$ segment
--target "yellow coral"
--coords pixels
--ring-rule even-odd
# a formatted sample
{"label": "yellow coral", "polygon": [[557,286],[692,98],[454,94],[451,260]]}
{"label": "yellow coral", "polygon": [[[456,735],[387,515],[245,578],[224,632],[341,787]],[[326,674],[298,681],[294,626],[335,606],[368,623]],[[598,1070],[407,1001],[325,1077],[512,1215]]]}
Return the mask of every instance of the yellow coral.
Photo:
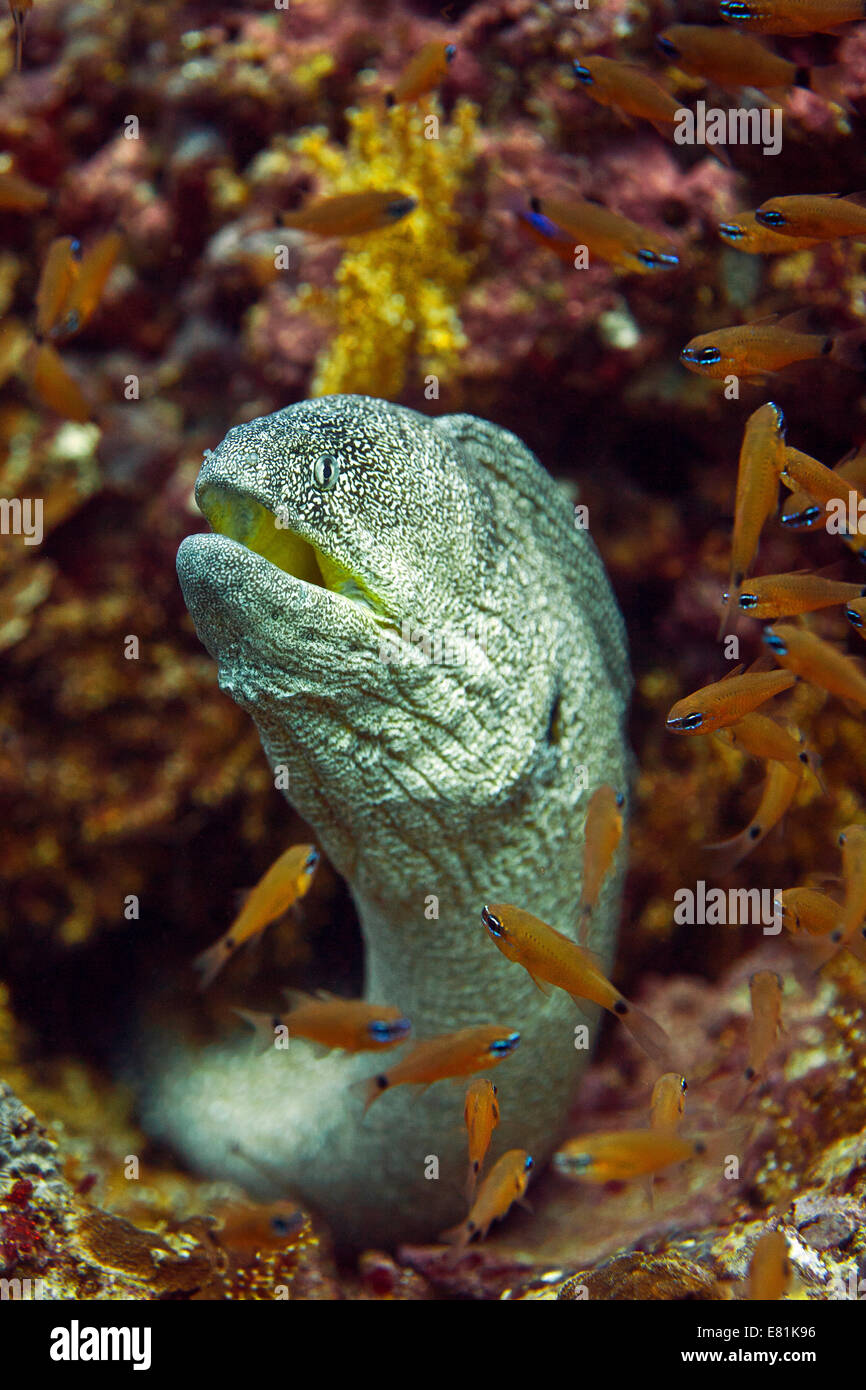
{"label": "yellow coral", "polygon": [[337,271],[335,289],[323,296],[305,285],[298,295],[299,307],[321,308],[336,322],[336,335],[317,363],[311,394],[362,393],[397,399],[413,363],[423,376],[453,373],[466,342],[456,306],[471,269],[471,259],[456,248],[454,198],[473,161],[478,108],[464,99],[456,104],[452,125],[446,127],[435,101],[426,113],[404,105],[385,111],[369,107],[348,112],[350,132],[346,150],[329,143],[323,130],[308,131],[293,142],[293,148],[303,155],[320,175],[327,195],[371,189],[394,189],[418,199],[418,208],[393,228],[349,240]]}

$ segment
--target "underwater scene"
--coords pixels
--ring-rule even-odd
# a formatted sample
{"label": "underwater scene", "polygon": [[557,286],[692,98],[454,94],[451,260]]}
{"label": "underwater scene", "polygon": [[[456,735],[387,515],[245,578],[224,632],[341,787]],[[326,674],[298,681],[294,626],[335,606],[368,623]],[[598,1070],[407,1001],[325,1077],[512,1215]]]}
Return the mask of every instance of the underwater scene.
{"label": "underwater scene", "polygon": [[[0,1301],[649,1301],[797,1305],[866,1300],[866,193],[866,2],[857,0],[161,0],[1,0],[0,53]],[[53,1359],[89,1359],[84,1345],[62,1343]]]}

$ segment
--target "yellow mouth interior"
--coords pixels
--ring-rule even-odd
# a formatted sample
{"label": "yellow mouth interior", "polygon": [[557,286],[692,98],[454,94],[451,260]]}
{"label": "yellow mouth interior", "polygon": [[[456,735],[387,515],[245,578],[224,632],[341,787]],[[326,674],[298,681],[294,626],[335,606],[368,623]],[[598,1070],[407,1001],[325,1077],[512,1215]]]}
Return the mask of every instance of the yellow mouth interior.
{"label": "yellow mouth interior", "polygon": [[199,498],[199,506],[214,531],[242,544],[280,569],[305,583],[331,591],[362,605],[378,617],[387,617],[384,606],[362,581],[343,566],[288,528],[278,525],[277,517],[253,499],[212,486],[204,489]]}

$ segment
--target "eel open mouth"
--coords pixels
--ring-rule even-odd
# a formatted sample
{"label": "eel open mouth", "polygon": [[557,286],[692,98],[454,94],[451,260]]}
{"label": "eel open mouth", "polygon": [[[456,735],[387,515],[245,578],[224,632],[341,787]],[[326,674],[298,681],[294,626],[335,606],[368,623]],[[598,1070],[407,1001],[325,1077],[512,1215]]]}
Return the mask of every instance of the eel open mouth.
{"label": "eel open mouth", "polygon": [[280,523],[276,515],[250,496],[210,484],[201,489],[197,499],[199,507],[214,531],[239,543],[303,583],[328,590],[364,608],[379,621],[391,622],[390,616],[384,604],[362,580],[310,542]]}

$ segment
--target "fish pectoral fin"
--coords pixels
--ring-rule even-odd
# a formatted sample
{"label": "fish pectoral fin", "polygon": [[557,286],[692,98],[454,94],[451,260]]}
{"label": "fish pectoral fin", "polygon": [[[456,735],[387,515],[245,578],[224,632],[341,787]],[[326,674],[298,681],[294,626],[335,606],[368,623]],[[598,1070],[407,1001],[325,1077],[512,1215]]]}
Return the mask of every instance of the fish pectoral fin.
{"label": "fish pectoral fin", "polygon": [[548,982],[540,980],[529,970],[528,973],[537,989],[546,997],[550,997],[552,993],[552,987]]}

